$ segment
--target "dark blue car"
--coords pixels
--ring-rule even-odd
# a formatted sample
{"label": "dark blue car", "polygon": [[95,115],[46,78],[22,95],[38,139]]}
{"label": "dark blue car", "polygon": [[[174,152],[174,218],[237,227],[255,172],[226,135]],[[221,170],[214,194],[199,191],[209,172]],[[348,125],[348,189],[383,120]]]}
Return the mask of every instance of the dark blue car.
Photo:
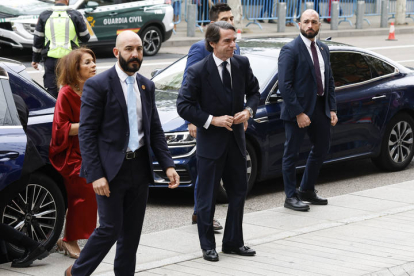
{"label": "dark blue car", "polygon": [[[66,206],[65,201],[66,193],[62,179],[50,164],[48,158],[48,152],[51,135],[53,113],[56,100],[51,96],[40,86],[32,80],[21,63],[6,59],[0,58],[0,193],[7,194],[7,191],[17,184],[21,174],[27,139],[19,120],[11,93],[21,96],[24,100],[30,112],[27,133],[33,141],[46,164],[31,175],[29,185],[14,198],[8,198],[8,203],[0,212],[0,221],[17,229],[35,240],[43,242],[48,250],[52,249],[60,235],[63,227]],[[8,252],[11,259],[23,253],[21,249],[8,244]]]}
{"label": "dark blue car", "polygon": [[[328,163],[359,158],[371,158],[375,165],[384,170],[395,171],[405,169],[413,158],[414,102],[414,74],[412,70],[374,52],[342,44],[327,42],[331,52],[331,62],[335,83],[339,122],[332,130],[332,138],[330,151],[324,163]],[[254,118],[249,120],[249,126],[246,133],[248,160],[249,192],[256,181],[277,177],[281,175],[283,153],[285,138],[283,123],[280,119],[280,106],[283,100],[278,92],[278,56],[281,48],[292,39],[253,39],[239,42],[241,53],[249,58],[253,72],[259,81],[261,95],[260,104]],[[196,162],[196,140],[189,135],[187,127],[176,111],[176,100],[181,84],[187,57],[184,57],[160,72],[153,79],[156,86],[157,105],[170,150],[177,166],[177,170],[181,178],[181,187],[193,187],[197,175]],[[311,147],[310,141],[306,139],[300,151],[298,167],[303,168]],[[160,169],[156,169],[157,179],[155,186],[166,187],[166,178]],[[222,186],[217,200],[226,201],[225,190]]]}

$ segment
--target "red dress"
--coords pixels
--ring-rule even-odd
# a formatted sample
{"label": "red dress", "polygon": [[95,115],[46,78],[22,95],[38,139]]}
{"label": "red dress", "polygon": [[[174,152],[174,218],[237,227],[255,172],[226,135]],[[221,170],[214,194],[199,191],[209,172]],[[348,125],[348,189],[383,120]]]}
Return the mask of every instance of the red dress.
{"label": "red dress", "polygon": [[81,156],[78,135],[68,136],[72,123],[78,123],[80,118],[80,109],[81,103],[80,96],[73,91],[70,86],[66,85],[60,89],[55,107],[52,132],[52,138],[50,143],[49,156],[51,163],[59,173],[63,176],[67,192],[68,208],[66,218],[66,228],[64,240],[66,242],[81,239],[88,239],[96,227],[97,215],[97,206],[95,193],[91,184],[86,183],[85,178],[79,177],[81,162]]}

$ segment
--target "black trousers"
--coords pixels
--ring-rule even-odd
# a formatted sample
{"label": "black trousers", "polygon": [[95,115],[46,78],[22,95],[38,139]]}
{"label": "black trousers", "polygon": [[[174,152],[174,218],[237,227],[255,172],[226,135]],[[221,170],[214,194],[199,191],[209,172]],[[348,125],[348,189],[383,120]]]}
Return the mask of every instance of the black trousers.
{"label": "black trousers", "polygon": [[309,154],[300,186],[301,190],[314,190],[317,178],[321,167],[330,147],[330,130],[331,128],[330,119],[326,116],[325,111],[324,97],[318,97],[314,112],[310,118],[311,124],[307,127],[300,129],[296,121],[284,121],[286,140],[284,146],[284,154],[282,164],[282,171],[284,184],[284,188],[287,198],[293,197],[296,193],[296,164],[302,143],[306,133],[308,135],[312,144],[311,152]]}
{"label": "black trousers", "polygon": [[58,91],[56,75],[56,68],[58,60],[58,59],[53,58],[49,57],[46,57],[44,63],[44,68],[45,72],[43,78],[44,82],[44,86],[50,94],[57,98]]}
{"label": "black trousers", "polygon": [[229,133],[230,137],[228,145],[223,155],[217,159],[209,159],[198,156],[198,167],[199,183],[197,189],[197,223],[201,249],[208,250],[216,248],[213,225],[213,221],[217,191],[220,184],[221,178],[228,196],[229,202],[222,244],[229,247],[240,247],[244,245],[242,225],[244,209],[244,205],[247,191],[247,169],[246,158],[242,154],[235,140],[233,133]]}
{"label": "black trousers", "polygon": [[1,223],[0,224],[0,238],[6,242],[10,243],[19,247],[22,247],[26,249],[33,248],[37,247],[39,245],[38,242],[37,242],[25,235],[19,231],[8,225]]}
{"label": "black trousers", "polygon": [[72,275],[77,276],[82,276],[91,275],[109,251],[115,242],[117,242],[114,266],[114,271],[116,276],[130,276],[134,275],[136,262],[136,254],[140,238],[145,212],[148,194],[148,185],[150,181],[150,169],[149,158],[145,145],[138,150],[138,157],[129,160],[125,159],[121,168],[116,177],[109,183],[110,193],[110,197],[102,196],[97,195],[99,222],[100,226],[93,232],[72,268]]}

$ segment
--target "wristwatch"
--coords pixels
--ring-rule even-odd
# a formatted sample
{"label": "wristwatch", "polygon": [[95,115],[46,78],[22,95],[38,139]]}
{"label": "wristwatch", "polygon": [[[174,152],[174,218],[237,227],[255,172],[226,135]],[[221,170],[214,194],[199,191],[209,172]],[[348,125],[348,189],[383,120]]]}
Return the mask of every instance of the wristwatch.
{"label": "wristwatch", "polygon": [[250,118],[253,118],[253,114],[254,116],[253,111],[249,106],[246,106],[245,109],[249,111],[250,115]]}

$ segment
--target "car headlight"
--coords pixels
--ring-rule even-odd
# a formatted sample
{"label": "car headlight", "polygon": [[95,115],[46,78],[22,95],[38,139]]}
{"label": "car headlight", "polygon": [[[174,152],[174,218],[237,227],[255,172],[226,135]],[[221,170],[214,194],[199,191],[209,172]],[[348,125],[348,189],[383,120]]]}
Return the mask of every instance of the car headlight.
{"label": "car headlight", "polygon": [[196,139],[190,135],[188,131],[186,132],[181,132],[169,133],[165,133],[165,135],[168,147],[169,146],[194,146],[196,143]]}

